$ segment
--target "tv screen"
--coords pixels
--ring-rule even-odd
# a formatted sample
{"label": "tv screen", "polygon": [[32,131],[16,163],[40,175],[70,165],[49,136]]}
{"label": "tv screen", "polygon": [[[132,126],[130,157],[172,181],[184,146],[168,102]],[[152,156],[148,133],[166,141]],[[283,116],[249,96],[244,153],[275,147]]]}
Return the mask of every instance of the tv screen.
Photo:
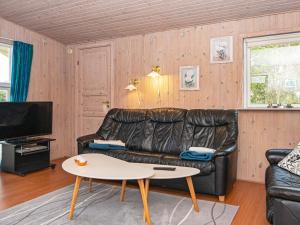
{"label": "tv screen", "polygon": [[0,139],[3,140],[22,137],[33,136],[46,135],[52,133],[52,102],[24,102],[20,103],[6,102],[0,102]]}

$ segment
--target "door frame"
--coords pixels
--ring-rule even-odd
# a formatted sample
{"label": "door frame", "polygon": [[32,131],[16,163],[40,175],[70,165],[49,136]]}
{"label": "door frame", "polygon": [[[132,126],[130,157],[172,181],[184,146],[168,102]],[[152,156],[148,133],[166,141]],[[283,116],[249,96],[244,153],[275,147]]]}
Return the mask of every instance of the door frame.
{"label": "door frame", "polygon": [[[80,58],[81,56],[80,51],[85,49],[101,47],[109,47],[110,49],[110,108],[114,108],[114,83],[115,79],[114,68],[114,50],[113,41],[103,41],[101,42],[97,42],[74,45],[73,44],[72,48],[74,51],[74,56],[75,76],[75,89],[74,87],[75,105],[74,115],[75,121],[75,133],[74,131],[75,137],[74,141],[78,138],[81,131],[82,125],[80,120],[81,118],[81,97],[82,93],[81,92],[82,90],[80,78],[81,78],[80,63]],[[72,154],[76,155],[77,153],[77,144],[76,144],[74,149],[74,153]]]}

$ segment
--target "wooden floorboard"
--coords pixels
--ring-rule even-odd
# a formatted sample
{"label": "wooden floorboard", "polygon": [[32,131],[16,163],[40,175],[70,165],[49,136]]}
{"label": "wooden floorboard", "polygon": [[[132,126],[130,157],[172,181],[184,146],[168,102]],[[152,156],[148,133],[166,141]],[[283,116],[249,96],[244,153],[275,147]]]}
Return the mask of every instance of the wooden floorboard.
{"label": "wooden floorboard", "polygon": [[[57,165],[56,170],[47,169],[37,172],[29,174],[24,177],[22,177],[12,174],[0,172],[0,210],[5,209],[47,193],[58,189],[75,182],[75,177],[64,172],[61,167],[62,159],[54,161]],[[237,181],[234,186],[233,191],[227,196],[225,201],[226,203],[240,206],[237,214],[234,219],[232,225],[269,225],[265,218],[266,207],[265,206],[265,190],[263,184],[253,183],[242,181]],[[165,193],[169,193],[182,196],[189,196],[189,193],[173,190],[168,190],[161,188],[151,187],[151,191],[155,191]],[[216,196],[197,194],[197,198],[212,201],[219,201]],[[121,185],[121,182],[116,183],[112,183]],[[201,210],[201,204],[200,206],[200,212]]]}

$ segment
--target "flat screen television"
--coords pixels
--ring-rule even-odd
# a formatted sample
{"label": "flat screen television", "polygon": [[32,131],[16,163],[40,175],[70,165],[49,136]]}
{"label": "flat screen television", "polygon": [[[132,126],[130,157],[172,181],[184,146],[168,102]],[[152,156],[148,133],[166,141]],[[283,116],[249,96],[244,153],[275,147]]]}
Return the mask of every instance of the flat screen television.
{"label": "flat screen television", "polygon": [[0,102],[0,140],[5,140],[21,138],[37,136],[52,134],[52,110],[53,106],[52,102],[24,102],[20,103],[10,102]]}

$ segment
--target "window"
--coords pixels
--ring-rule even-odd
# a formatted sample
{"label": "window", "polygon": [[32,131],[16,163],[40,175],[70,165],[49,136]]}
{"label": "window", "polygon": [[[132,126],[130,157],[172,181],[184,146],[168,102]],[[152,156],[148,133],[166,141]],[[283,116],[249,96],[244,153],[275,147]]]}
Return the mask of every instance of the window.
{"label": "window", "polygon": [[244,39],[244,51],[245,55],[244,59],[245,89],[244,99],[245,107],[266,107],[270,104],[278,104],[285,105],[290,104],[296,107],[300,107],[300,33],[293,33],[291,34],[276,35],[254,38],[250,38]]}
{"label": "window", "polygon": [[11,60],[12,46],[8,44],[6,44],[0,43],[0,102],[7,101],[9,100],[10,89],[11,71]]}

